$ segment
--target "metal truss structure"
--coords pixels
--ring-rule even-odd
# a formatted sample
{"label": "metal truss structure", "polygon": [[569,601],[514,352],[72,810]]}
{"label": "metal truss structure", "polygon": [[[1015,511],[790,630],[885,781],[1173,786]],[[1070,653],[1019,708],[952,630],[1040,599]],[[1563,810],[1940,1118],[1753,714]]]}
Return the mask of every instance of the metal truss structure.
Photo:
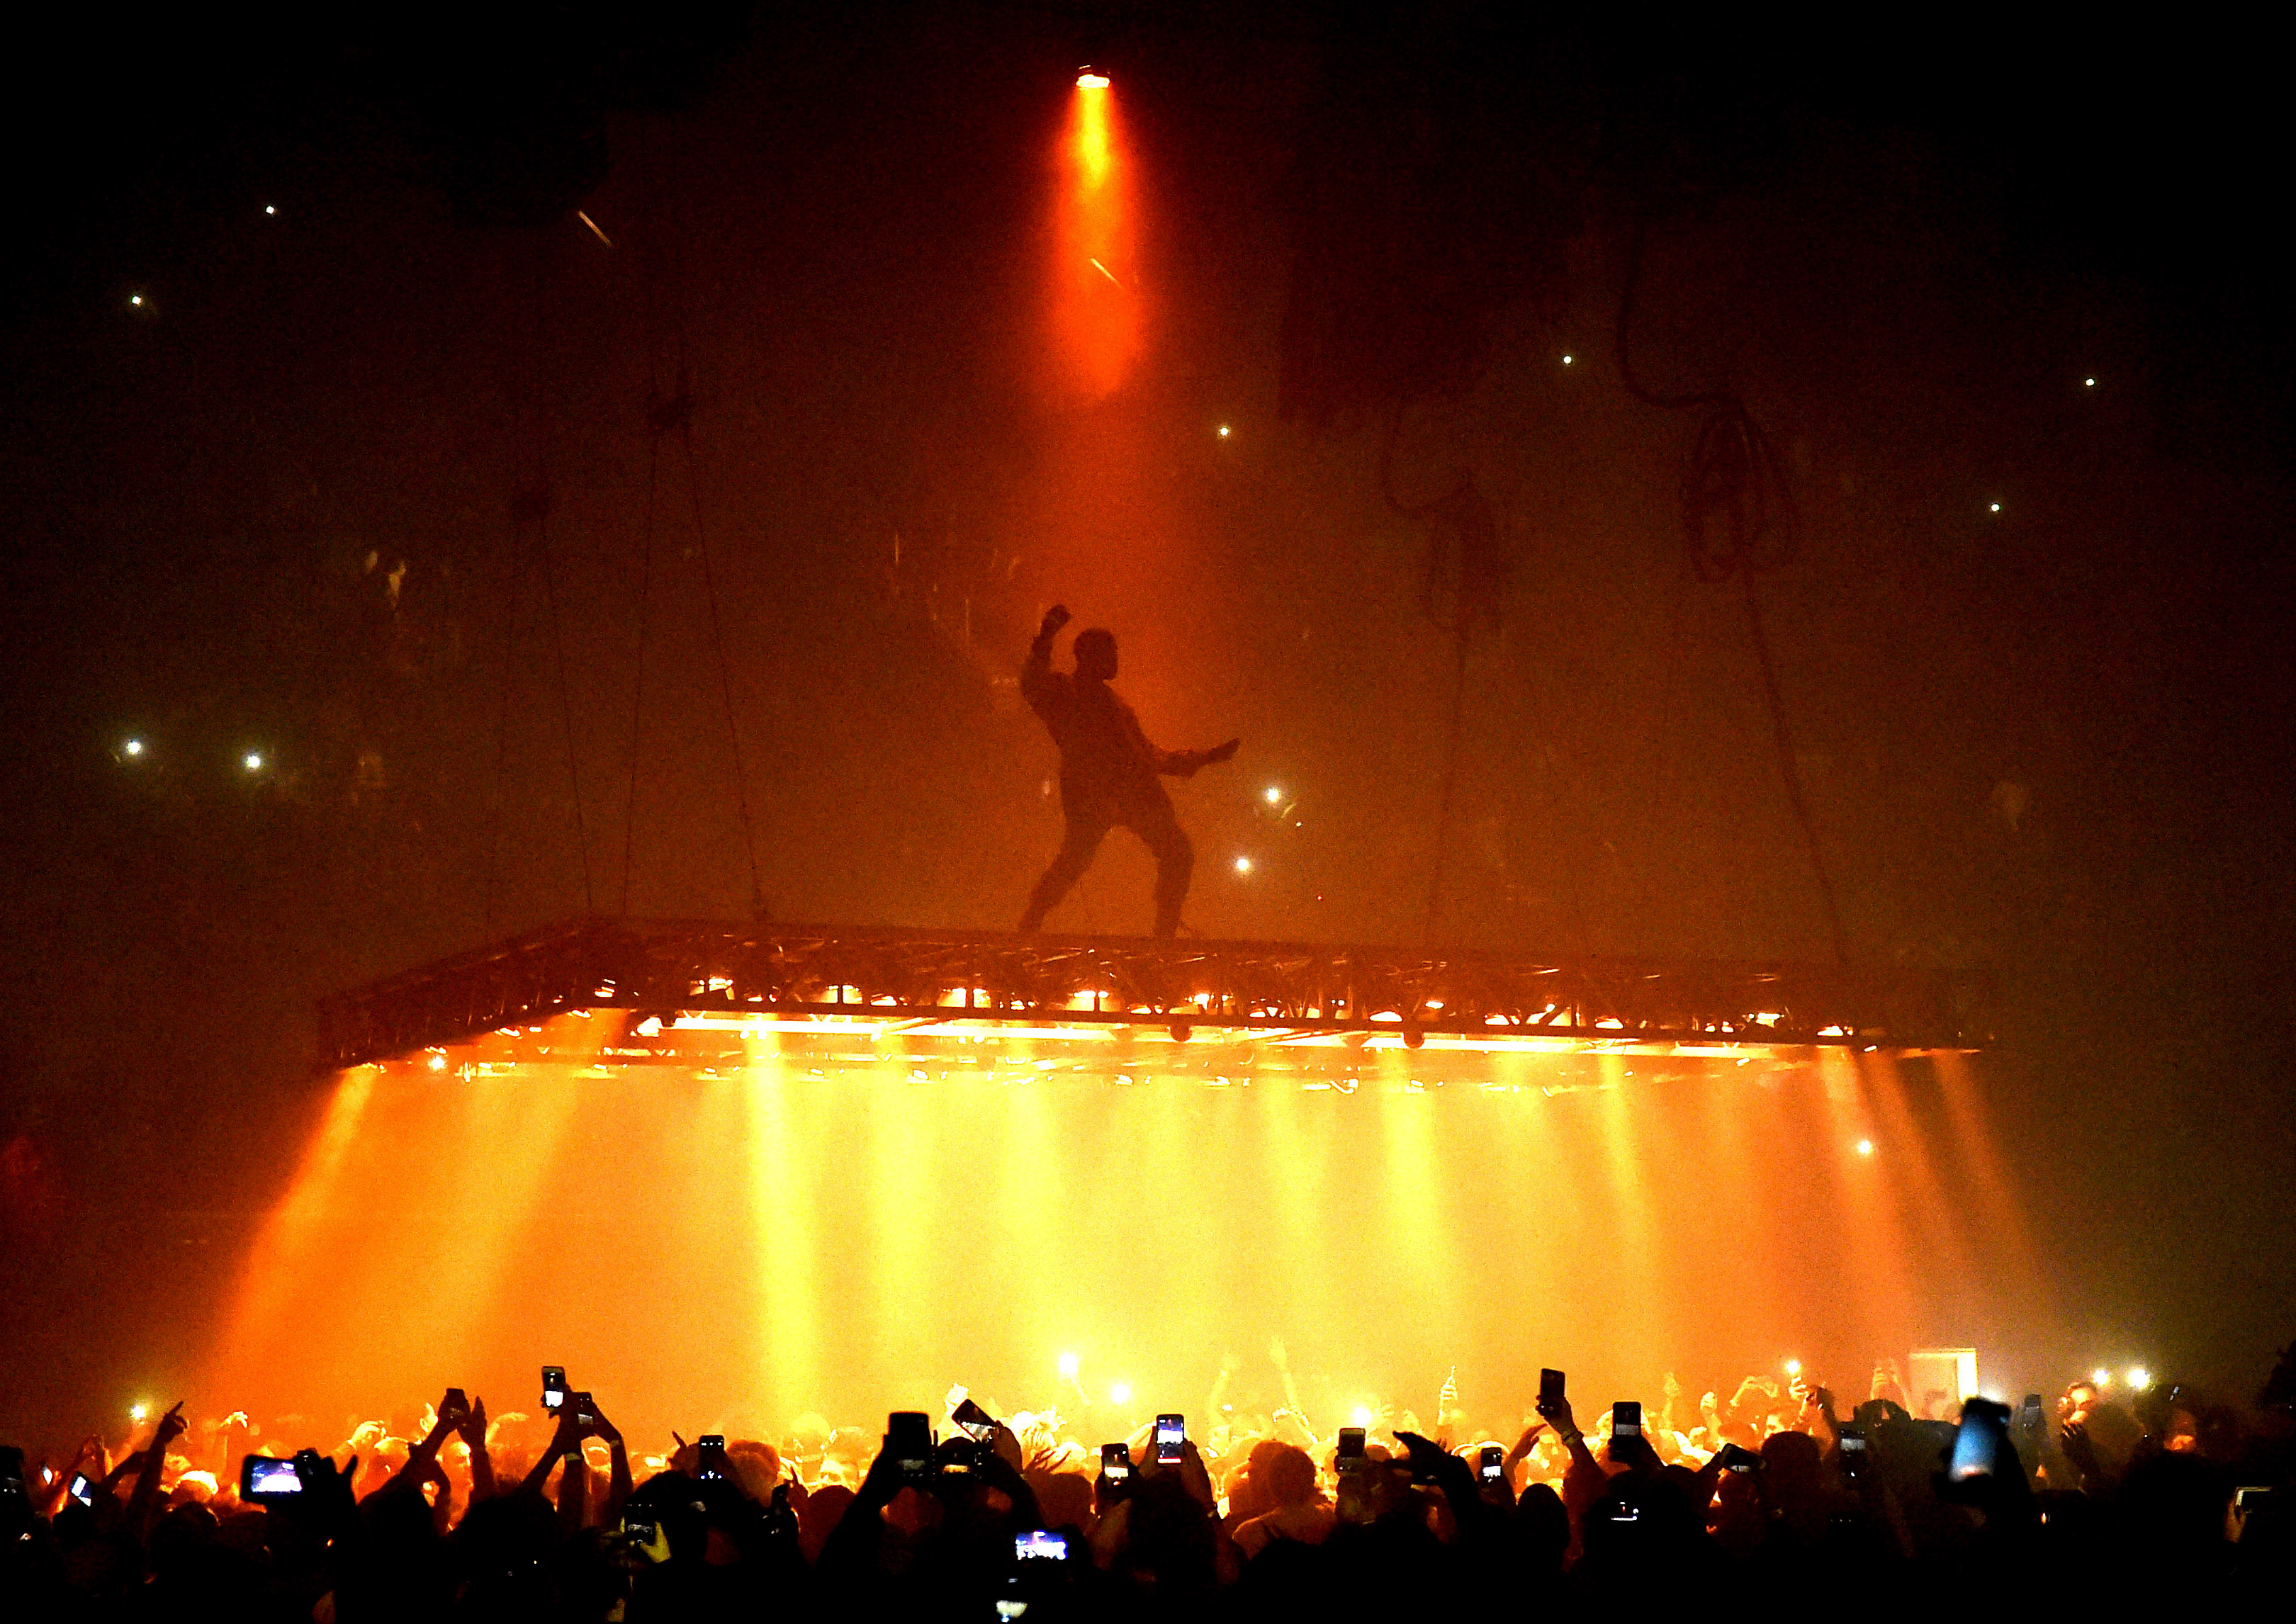
{"label": "metal truss structure", "polygon": [[321,1063],[331,1070],[383,1061],[584,1010],[627,1009],[639,1020],[716,1013],[805,1021],[1165,1029],[1171,1037],[1383,1036],[1416,1048],[1433,1037],[1447,1047],[1493,1046],[1706,1052],[1841,1046],[1902,1051],[1981,1049],[1988,1043],[1972,982],[1945,972],[1619,958],[1569,959],[1518,953],[845,927],[593,920],[566,922],[322,1001]]}

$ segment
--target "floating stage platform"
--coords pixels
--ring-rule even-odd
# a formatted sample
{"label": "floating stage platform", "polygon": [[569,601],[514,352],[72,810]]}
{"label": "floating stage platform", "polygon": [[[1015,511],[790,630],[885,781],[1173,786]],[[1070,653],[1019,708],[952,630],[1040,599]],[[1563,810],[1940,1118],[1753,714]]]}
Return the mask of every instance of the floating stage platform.
{"label": "floating stage platform", "polygon": [[[1447,1070],[1474,1055],[1526,1054],[1795,1060],[1822,1050],[1971,1053],[1988,1046],[1978,983],[1950,972],[1244,941],[1014,934],[867,927],[584,919],[554,925],[323,1000],[319,1015],[324,1070],[439,1060],[450,1048],[502,1063],[585,1058],[589,1063],[742,1064],[769,1037],[783,1054],[897,1040],[900,1054],[953,1053],[1005,1037],[1063,1046],[1078,1069],[1128,1078],[1142,1054],[1165,1045],[1160,1072],[1187,1065],[1168,1046],[1198,1045],[1197,1054],[1298,1051],[1307,1070],[1341,1079],[1386,1051],[1402,1050]],[[576,1045],[544,1039],[562,1018],[606,1014],[614,1019]]]}

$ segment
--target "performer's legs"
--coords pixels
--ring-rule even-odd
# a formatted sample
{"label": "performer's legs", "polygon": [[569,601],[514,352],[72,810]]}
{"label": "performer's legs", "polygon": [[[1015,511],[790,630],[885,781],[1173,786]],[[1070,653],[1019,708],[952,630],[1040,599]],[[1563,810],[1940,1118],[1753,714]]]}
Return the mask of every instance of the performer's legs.
{"label": "performer's legs", "polygon": [[1193,848],[1179,824],[1169,800],[1160,795],[1154,806],[1131,809],[1126,822],[1149,848],[1157,863],[1155,935],[1160,939],[1175,936],[1193,873]]}
{"label": "performer's legs", "polygon": [[1067,818],[1065,836],[1060,849],[1036,885],[1017,930],[1025,933],[1037,931],[1046,915],[1062,900],[1093,861],[1110,825],[1097,817],[1079,816],[1072,810]]}

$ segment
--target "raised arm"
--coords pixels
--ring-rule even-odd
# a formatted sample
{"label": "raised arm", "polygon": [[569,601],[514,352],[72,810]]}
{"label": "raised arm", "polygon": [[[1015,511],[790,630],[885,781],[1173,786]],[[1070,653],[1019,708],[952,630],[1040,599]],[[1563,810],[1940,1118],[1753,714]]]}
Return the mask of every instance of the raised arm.
{"label": "raised arm", "polygon": [[1021,696],[1034,708],[1040,708],[1052,688],[1051,652],[1054,638],[1071,618],[1065,605],[1056,604],[1047,611],[1031,644],[1021,676]]}

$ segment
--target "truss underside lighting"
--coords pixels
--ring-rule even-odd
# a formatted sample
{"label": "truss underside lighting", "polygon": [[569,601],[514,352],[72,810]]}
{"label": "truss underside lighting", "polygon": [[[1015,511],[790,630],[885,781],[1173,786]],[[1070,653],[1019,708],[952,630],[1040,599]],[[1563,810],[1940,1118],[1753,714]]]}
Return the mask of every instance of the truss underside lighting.
{"label": "truss underside lighting", "polygon": [[980,1077],[980,1065],[1111,1076],[1212,1069],[1238,1052],[1337,1079],[1396,1062],[1406,1050],[1416,1070],[1487,1072],[1495,1056],[1620,1054],[1737,1060],[1801,1058],[1813,1049],[1968,1052],[1986,1045],[1969,982],[1940,972],[1868,972],[1807,966],[1610,959],[1271,943],[961,933],[887,929],[585,920],[552,927],[324,1001],[321,1059],[329,1069],[427,1058],[454,1046],[466,1066],[668,1064],[716,1070],[767,1060],[827,1071],[906,1059]]}

